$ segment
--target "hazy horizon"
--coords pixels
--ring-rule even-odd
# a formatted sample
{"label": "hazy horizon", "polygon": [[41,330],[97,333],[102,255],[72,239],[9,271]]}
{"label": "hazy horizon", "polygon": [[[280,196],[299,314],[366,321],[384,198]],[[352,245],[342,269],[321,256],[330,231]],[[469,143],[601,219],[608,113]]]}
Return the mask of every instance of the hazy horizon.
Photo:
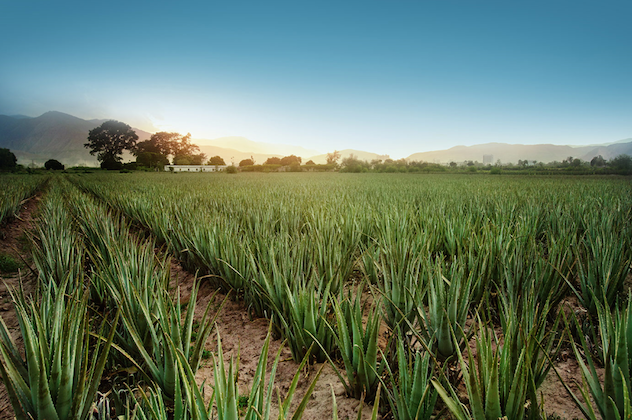
{"label": "hazy horizon", "polygon": [[614,142],[632,137],[632,59],[628,19],[632,12],[632,2],[535,1],[523,4],[494,1],[396,2],[360,1],[304,3],[288,2],[219,2],[164,5],[145,2],[96,4],[62,1],[54,4],[39,1],[6,3],[0,21],[0,35],[5,41],[0,48],[0,114],[37,116],[52,109],[86,119],[118,119],[142,130],[190,132],[196,140],[238,136],[257,142],[294,145],[324,153],[338,149],[365,150],[398,158],[418,152],[485,143],[585,145]]}

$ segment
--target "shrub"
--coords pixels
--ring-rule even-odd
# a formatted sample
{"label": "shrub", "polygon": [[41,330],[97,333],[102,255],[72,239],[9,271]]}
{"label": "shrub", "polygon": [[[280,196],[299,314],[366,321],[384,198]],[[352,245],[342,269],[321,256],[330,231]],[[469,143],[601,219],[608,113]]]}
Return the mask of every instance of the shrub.
{"label": "shrub", "polygon": [[50,170],[64,170],[65,166],[60,162],[54,159],[49,159],[49,160],[45,162],[45,169]]}

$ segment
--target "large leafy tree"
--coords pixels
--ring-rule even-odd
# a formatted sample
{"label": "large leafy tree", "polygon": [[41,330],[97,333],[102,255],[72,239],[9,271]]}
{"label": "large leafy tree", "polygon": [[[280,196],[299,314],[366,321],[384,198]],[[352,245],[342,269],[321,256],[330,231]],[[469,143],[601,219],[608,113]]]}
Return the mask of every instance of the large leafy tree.
{"label": "large leafy tree", "polygon": [[178,134],[178,138],[173,143],[172,154],[174,155],[173,162],[176,165],[201,165],[206,158],[206,154],[200,153],[196,154],[195,152],[199,152],[199,147],[191,142],[191,134],[187,133],[184,137]]}
{"label": "large leafy tree", "polygon": [[104,122],[101,126],[89,131],[88,142],[83,145],[90,150],[90,154],[93,155],[97,154],[97,158],[101,163],[101,167],[107,169],[115,169],[121,165],[121,155],[124,150],[134,151],[138,137],[134,130],[128,125],[117,121],[112,120]]}
{"label": "large leafy tree", "polygon": [[166,157],[169,155],[173,154],[177,143],[182,137],[179,133],[171,132],[159,132],[152,135],[150,139],[137,143],[135,151],[135,155],[146,152],[157,153]]}
{"label": "large leafy tree", "polygon": [[0,171],[6,171],[15,169],[17,165],[17,159],[15,155],[8,149],[4,148],[0,148]]}
{"label": "large leafy tree", "polygon": [[136,163],[145,167],[150,168],[159,168],[169,164],[168,158],[164,155],[160,153],[150,152],[141,152],[136,154]]}
{"label": "large leafy tree", "polygon": [[137,143],[134,151],[133,152],[136,157],[136,162],[141,165],[148,167],[158,167],[170,164],[169,163],[168,156],[174,153],[175,146],[182,136],[178,133],[163,132],[159,132],[152,135],[150,139]]}

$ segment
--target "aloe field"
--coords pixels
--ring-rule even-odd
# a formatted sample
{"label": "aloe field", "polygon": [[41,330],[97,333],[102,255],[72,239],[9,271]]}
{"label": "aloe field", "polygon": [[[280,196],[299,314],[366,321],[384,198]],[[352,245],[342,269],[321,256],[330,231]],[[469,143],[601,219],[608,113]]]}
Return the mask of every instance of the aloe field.
{"label": "aloe field", "polygon": [[[549,408],[542,384],[556,382],[571,407],[587,419],[632,419],[632,272],[632,184],[628,178],[320,173],[229,174],[106,173],[55,175],[49,178],[0,178],[5,188],[0,196],[3,214],[15,213],[16,203],[40,190],[36,227],[29,233],[32,275],[37,277],[37,288],[29,294],[16,285],[9,292],[19,327],[0,326],[0,373],[16,419],[299,419],[308,414],[325,371],[331,372],[331,402],[319,418],[339,418],[338,407],[351,400],[364,409],[357,418],[413,419],[555,419],[565,415]],[[225,353],[217,326],[226,305],[238,306],[247,320],[264,320],[266,334],[247,373],[240,369],[240,352]],[[174,278],[174,266],[194,279],[185,291]],[[577,378],[569,378],[558,365],[569,357],[577,367]],[[278,367],[291,362],[293,373],[284,383],[276,378]],[[252,339],[236,330],[227,332],[245,343]]]}
{"label": "aloe field", "polygon": [[0,179],[0,222],[15,214],[21,202],[25,199],[33,195],[40,186],[47,181],[48,177],[40,175],[34,175],[29,177],[9,175],[3,175]]}

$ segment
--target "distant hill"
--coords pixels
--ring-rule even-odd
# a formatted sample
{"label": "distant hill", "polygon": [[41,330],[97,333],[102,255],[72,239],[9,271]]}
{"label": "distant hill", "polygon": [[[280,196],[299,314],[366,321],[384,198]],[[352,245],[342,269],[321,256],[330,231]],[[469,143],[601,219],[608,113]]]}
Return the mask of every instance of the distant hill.
{"label": "distant hill", "polygon": [[621,154],[632,155],[632,139],[628,139],[607,145],[577,146],[564,146],[549,144],[529,145],[498,143],[492,143],[470,146],[457,146],[449,149],[412,154],[406,159],[410,161],[421,161],[441,163],[447,163],[453,161],[458,163],[469,160],[483,162],[484,155],[491,155],[494,163],[499,160],[503,163],[516,163],[520,160],[533,160],[546,163],[554,161],[561,161],[571,156],[587,161],[598,155],[602,155],[606,159],[611,159]]}
{"label": "distant hill", "polygon": [[[51,111],[34,118],[23,116],[8,116],[0,115],[0,147],[10,149],[18,158],[19,163],[42,165],[49,159],[56,159],[68,166],[81,165],[79,164],[93,165],[97,163],[96,157],[90,155],[88,150],[83,145],[87,142],[88,132],[107,120],[84,120],[65,113]],[[135,129],[140,141],[147,139],[152,135],[139,129]]]}
{"label": "distant hill", "polygon": [[[282,157],[285,155],[275,154],[268,154],[262,153],[246,152],[234,149],[219,147],[216,146],[200,145],[200,151],[205,154],[207,158],[218,156],[222,157],[227,165],[230,165],[232,161],[237,167],[240,161],[246,159],[254,158],[256,164],[263,164],[269,157]],[[194,139],[193,143],[199,144]]]}
{"label": "distant hill", "polygon": [[[377,159],[384,160],[390,157],[387,155],[380,155],[375,153],[369,152],[350,149],[340,150],[341,157],[339,163],[344,159],[352,155],[356,158],[362,160],[370,162],[372,160]],[[304,162],[312,160],[317,164],[326,164],[327,154],[321,154],[319,155],[311,156],[307,158],[303,158]]]}
{"label": "distant hill", "polygon": [[270,156],[285,156],[294,155],[302,157],[303,159],[307,156],[311,156],[319,153],[318,151],[308,149],[298,146],[271,143],[255,142],[244,137],[234,136],[229,137],[223,137],[211,140],[201,139],[194,139],[193,142],[201,146],[212,146],[239,151],[245,153]]}

